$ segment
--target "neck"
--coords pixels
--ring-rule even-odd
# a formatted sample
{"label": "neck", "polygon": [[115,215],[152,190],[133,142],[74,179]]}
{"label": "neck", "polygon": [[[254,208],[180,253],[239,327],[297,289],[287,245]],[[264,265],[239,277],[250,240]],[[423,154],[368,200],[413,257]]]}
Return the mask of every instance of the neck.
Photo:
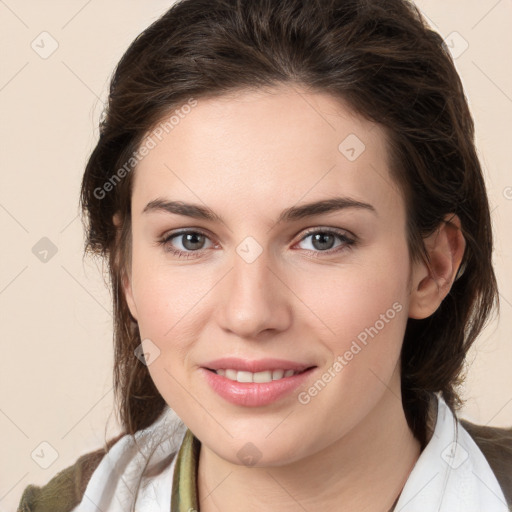
{"label": "neck", "polygon": [[400,396],[400,382],[398,378],[398,384],[386,390],[372,411],[353,429],[326,449],[291,464],[272,468],[239,466],[224,460],[202,444],[200,452],[198,471],[198,499],[201,512],[230,512],[239,511],[241,506],[248,512],[267,510],[271,502],[272,509],[287,512],[306,510],[340,511],[340,504],[344,512],[386,512],[392,507],[420,454],[420,443],[413,435],[407,424]]}

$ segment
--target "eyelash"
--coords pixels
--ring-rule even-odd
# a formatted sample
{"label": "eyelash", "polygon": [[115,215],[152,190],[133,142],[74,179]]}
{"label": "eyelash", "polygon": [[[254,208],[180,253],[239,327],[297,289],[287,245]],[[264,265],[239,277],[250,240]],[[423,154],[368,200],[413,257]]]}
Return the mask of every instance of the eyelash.
{"label": "eyelash", "polygon": [[[323,257],[320,255],[330,255],[340,253],[349,249],[356,244],[355,238],[351,238],[343,231],[335,230],[331,228],[322,229],[316,228],[306,232],[302,238],[296,243],[300,243],[313,234],[321,233],[335,236],[342,241],[342,245],[336,248],[323,251],[319,251],[307,250],[315,257]],[[165,251],[170,253],[180,258],[189,259],[199,257],[194,254],[199,254],[207,249],[203,249],[195,251],[183,251],[172,248],[172,246],[168,243],[174,238],[188,234],[199,234],[209,238],[207,234],[199,230],[186,230],[166,235],[161,239],[157,241],[157,244],[164,247]]]}

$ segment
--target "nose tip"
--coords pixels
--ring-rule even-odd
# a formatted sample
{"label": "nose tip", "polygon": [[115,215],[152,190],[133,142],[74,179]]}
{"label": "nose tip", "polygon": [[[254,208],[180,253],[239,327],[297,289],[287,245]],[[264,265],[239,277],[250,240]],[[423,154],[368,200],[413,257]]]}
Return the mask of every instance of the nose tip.
{"label": "nose tip", "polygon": [[[286,288],[269,265],[267,259],[260,255],[248,263],[243,256],[237,257],[233,268],[228,276],[222,290],[221,307],[220,323],[223,328],[245,338],[260,336],[262,332],[267,332],[285,329],[289,325],[291,314],[285,292]],[[254,257],[254,247],[249,240],[247,246],[249,250],[245,255],[250,254]]]}

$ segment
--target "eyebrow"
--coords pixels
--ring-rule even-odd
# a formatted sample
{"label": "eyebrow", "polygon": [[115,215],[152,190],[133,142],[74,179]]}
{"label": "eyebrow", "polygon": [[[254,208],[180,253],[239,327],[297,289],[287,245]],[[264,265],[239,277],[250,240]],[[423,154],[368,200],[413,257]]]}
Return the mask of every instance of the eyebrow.
{"label": "eyebrow", "polygon": [[[370,204],[366,203],[347,197],[336,197],[329,199],[308,203],[298,206],[294,206],[283,210],[278,219],[277,224],[285,222],[290,222],[322,214],[353,208],[367,210],[377,215],[376,209]],[[158,198],[149,202],[145,207],[142,213],[159,212],[164,212],[198,219],[224,223],[223,218],[206,206]]]}

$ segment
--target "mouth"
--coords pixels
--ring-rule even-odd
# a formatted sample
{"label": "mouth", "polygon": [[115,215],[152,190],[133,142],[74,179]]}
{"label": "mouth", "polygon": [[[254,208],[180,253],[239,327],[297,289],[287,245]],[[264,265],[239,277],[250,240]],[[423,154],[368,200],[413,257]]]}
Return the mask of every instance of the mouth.
{"label": "mouth", "polygon": [[301,370],[285,369],[270,369],[257,372],[253,372],[242,370],[238,370],[230,368],[221,368],[217,369],[209,368],[205,369],[209,371],[233,381],[241,383],[267,383],[295,376],[317,367],[315,366],[311,366]]}
{"label": "mouth", "polygon": [[314,377],[316,366],[295,365],[297,369],[289,368],[269,367],[256,372],[231,368],[223,368],[222,364],[219,368],[201,367],[200,371],[210,389],[226,401],[237,406],[246,407],[261,407],[276,403],[292,394],[301,386],[306,386]]}

